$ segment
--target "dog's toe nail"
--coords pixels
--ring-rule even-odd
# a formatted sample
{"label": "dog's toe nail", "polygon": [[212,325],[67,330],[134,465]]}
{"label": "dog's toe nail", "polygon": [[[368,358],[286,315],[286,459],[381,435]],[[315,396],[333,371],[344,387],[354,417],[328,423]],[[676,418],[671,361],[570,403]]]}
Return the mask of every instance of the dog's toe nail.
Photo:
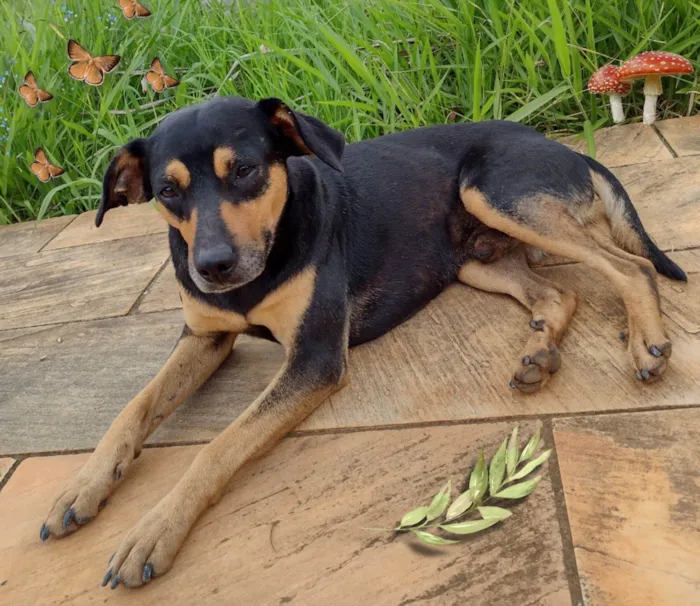
{"label": "dog's toe nail", "polygon": [[102,587],[106,586],[110,580],[112,576],[112,572],[110,568],[104,576],[102,582]]}
{"label": "dog's toe nail", "polygon": [[149,582],[153,576],[154,570],[153,571],[153,566],[151,563],[147,563],[144,567],[143,571],[142,578],[144,582],[145,583]]}
{"label": "dog's toe nail", "polygon": [[642,377],[644,380],[648,379],[650,375],[648,370],[647,369],[643,369],[641,372]]}
{"label": "dog's toe nail", "polygon": [[622,330],[619,334],[619,339],[624,342],[627,341],[628,335],[628,331],[626,330]]}
{"label": "dog's toe nail", "polygon": [[113,578],[113,579],[110,586],[110,589],[114,590],[119,584],[120,580],[118,575]]}
{"label": "dog's toe nail", "polygon": [[106,505],[108,500],[106,498],[101,501],[100,502],[98,506],[98,511],[101,511]]}
{"label": "dog's toe nail", "polygon": [[642,375],[640,371],[636,371],[635,375],[637,379],[641,381],[643,379]]}
{"label": "dog's toe nail", "polygon": [[544,329],[545,322],[543,319],[537,320],[532,319],[529,324],[532,329],[539,331],[543,331]]}
{"label": "dog's toe nail", "polygon": [[71,507],[66,513],[63,520],[63,528],[67,530],[68,527],[75,518],[75,512],[73,508]]}
{"label": "dog's toe nail", "polygon": [[517,388],[517,386],[514,380],[511,380],[508,385],[510,389],[514,389],[513,390]]}
{"label": "dog's toe nail", "polygon": [[652,345],[649,349],[649,353],[654,356],[656,357],[660,357],[662,356],[662,352],[654,345]]}
{"label": "dog's toe nail", "polygon": [[522,360],[522,364],[525,366],[528,366],[531,362],[530,356],[526,356],[528,355],[524,356]]}
{"label": "dog's toe nail", "polygon": [[46,524],[43,524],[40,531],[40,538],[42,541],[46,541],[49,537],[51,533]]}

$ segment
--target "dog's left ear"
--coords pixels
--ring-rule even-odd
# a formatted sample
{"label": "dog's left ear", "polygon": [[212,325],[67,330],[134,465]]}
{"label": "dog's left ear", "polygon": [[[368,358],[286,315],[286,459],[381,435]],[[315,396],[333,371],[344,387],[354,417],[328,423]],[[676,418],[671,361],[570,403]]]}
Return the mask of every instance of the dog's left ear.
{"label": "dog's left ear", "polygon": [[112,160],[104,176],[101,202],[96,216],[95,223],[98,228],[101,224],[105,213],[110,209],[129,204],[140,204],[148,201],[153,197],[147,167],[147,139],[136,139],[124,146]]}
{"label": "dog's left ear", "polygon": [[287,145],[286,152],[290,155],[315,155],[330,167],[342,172],[341,159],[345,144],[345,139],[343,134],[330,127],[317,118],[293,111],[283,102],[275,97],[259,101],[258,106],[269,118],[273,126],[278,129]]}

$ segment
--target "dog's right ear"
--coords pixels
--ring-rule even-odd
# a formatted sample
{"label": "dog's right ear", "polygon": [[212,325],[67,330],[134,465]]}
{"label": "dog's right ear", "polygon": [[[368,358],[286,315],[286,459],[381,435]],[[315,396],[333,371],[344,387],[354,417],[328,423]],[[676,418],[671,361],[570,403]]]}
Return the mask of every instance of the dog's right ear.
{"label": "dog's right ear", "polygon": [[98,228],[101,224],[105,213],[110,209],[129,204],[140,204],[148,201],[153,197],[148,174],[147,157],[147,150],[148,142],[144,139],[136,139],[124,146],[112,160],[104,176],[101,202],[96,216],[95,223]]}

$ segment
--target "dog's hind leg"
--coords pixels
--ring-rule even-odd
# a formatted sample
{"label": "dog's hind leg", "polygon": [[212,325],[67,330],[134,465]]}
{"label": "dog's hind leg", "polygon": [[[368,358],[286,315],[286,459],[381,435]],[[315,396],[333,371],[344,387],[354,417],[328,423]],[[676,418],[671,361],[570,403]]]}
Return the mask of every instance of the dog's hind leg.
{"label": "dog's hind leg", "polygon": [[576,199],[575,195],[543,193],[519,197],[500,197],[491,199],[479,188],[464,182],[460,189],[460,195],[466,210],[485,224],[535,248],[583,263],[602,273],[614,284],[624,301],[628,313],[629,348],[636,367],[636,375],[639,380],[652,381],[661,376],[667,367],[667,360],[671,353],[671,346],[662,323],[654,266],[648,259],[631,254],[619,248],[609,233],[609,227],[597,220],[592,192],[588,199]]}
{"label": "dog's hind leg", "polygon": [[72,479],[56,499],[41,530],[41,537],[44,541],[50,536],[60,537],[69,534],[96,516],[108,497],[134,459],[139,456],[144,441],[160,424],[169,415],[211,375],[231,352],[236,335],[232,333],[217,333],[206,336],[197,336],[186,327],[181,337],[165,365],[158,374],[125,408],[117,417],[77,476]]}
{"label": "dog's hind leg", "polygon": [[517,362],[512,375],[511,386],[527,393],[539,390],[560,367],[561,359],[558,346],[575,311],[577,300],[573,291],[563,289],[532,271],[527,263],[523,245],[508,255],[492,263],[485,263],[475,260],[464,263],[457,276],[461,282],[481,290],[510,295],[532,311],[531,327],[533,332]]}

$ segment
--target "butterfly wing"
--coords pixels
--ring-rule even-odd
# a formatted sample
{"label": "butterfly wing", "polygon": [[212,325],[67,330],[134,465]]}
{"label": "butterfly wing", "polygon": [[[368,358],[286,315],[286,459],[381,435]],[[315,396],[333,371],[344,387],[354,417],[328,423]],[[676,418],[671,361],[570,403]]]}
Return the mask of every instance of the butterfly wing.
{"label": "butterfly wing", "polygon": [[27,85],[23,85],[19,87],[19,92],[29,106],[33,107],[36,106],[39,100],[38,93],[39,92]]}
{"label": "butterfly wing", "polygon": [[68,72],[71,77],[77,80],[85,80],[86,75],[90,61],[79,61],[69,65]]}
{"label": "butterfly wing", "polygon": [[92,58],[90,54],[80,45],[76,41],[72,39],[68,41],[68,56],[71,60],[76,61],[87,61]]}
{"label": "butterfly wing", "polygon": [[37,87],[37,83],[34,75],[32,71],[28,71],[24,78],[24,84],[34,89],[38,88]]}
{"label": "butterfly wing", "polygon": [[179,85],[180,81],[176,79],[166,75],[165,74],[163,78],[164,82],[165,88],[171,88],[175,87]]}
{"label": "butterfly wing", "polygon": [[119,64],[121,57],[117,56],[107,55],[109,56],[102,56],[94,58],[94,64],[102,71],[106,73],[110,72]]}
{"label": "butterfly wing", "polygon": [[35,161],[30,164],[30,169],[40,181],[47,182],[50,178],[48,167],[48,160],[42,148],[38,148],[34,154]]}
{"label": "butterfly wing", "polygon": [[146,75],[146,79],[156,92],[160,92],[164,90],[165,86],[164,80],[163,76],[153,71],[149,71]]}
{"label": "butterfly wing", "polygon": [[49,101],[53,98],[53,95],[47,92],[40,89],[37,89],[36,94],[37,92],[38,100],[43,103]]}
{"label": "butterfly wing", "polygon": [[47,167],[50,177],[53,178],[57,177],[61,175],[65,172],[63,168],[57,167],[59,166],[49,164]]}
{"label": "butterfly wing", "polygon": [[135,13],[137,17],[142,18],[148,17],[152,14],[151,13],[146,7],[137,2],[135,2]]}
{"label": "butterfly wing", "polygon": [[85,78],[85,82],[90,85],[94,86],[98,86],[102,84],[104,76],[103,77],[103,72],[97,64],[93,61],[88,63],[86,71]]}
{"label": "butterfly wing", "polygon": [[150,69],[159,75],[164,75],[164,71],[160,60],[159,57],[155,57],[152,61],[150,67]]}

